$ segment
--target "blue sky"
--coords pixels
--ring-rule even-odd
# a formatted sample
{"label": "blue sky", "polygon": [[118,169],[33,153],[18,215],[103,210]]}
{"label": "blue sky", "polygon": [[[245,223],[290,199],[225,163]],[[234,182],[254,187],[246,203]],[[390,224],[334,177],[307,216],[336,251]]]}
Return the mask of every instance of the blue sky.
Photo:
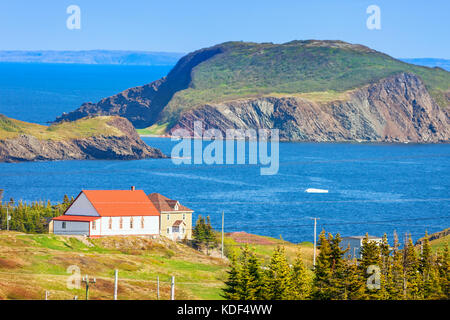
{"label": "blue sky", "polygon": [[[45,0],[33,1],[16,0],[0,2],[0,50],[65,50],[110,49],[187,52],[200,48],[231,40],[281,43],[297,39],[338,39],[354,43],[359,43],[387,53],[395,57],[410,58],[430,57],[450,59],[450,1],[438,0],[429,1],[383,0],[319,0],[315,1],[291,0],[268,1],[264,0],[162,0],[131,0],[121,1],[89,0]],[[70,30],[66,28],[67,8],[71,3],[81,7],[81,30]],[[369,30],[366,26],[367,15],[366,8],[370,5],[379,5],[381,12],[381,30]]]}

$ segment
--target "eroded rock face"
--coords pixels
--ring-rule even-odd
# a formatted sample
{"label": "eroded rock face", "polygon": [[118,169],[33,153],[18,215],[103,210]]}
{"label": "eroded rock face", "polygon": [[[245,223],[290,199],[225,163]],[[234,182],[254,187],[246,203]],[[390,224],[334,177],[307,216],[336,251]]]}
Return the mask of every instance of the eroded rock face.
{"label": "eroded rock face", "polygon": [[348,99],[323,103],[315,102],[296,97],[271,97],[244,99],[222,103],[199,106],[182,114],[176,125],[172,128],[171,132],[179,128],[187,129],[192,134],[194,121],[202,121],[205,129],[220,129],[223,133],[227,129],[280,129],[280,139],[292,141],[368,141],[391,142],[448,142],[450,138],[450,122],[448,113],[440,108],[432,98],[421,80],[417,76],[407,73],[400,73],[355,90],[348,94]]}
{"label": "eroded rock face", "polygon": [[0,140],[0,161],[5,162],[32,161],[43,160],[76,160],[99,159],[128,160],[150,158],[165,158],[166,156],[158,149],[150,147],[142,141],[129,121],[123,118],[115,117],[108,124],[116,127],[125,134],[118,136],[95,136],[83,139],[59,140],[42,140],[30,135],[21,135],[12,139]]}

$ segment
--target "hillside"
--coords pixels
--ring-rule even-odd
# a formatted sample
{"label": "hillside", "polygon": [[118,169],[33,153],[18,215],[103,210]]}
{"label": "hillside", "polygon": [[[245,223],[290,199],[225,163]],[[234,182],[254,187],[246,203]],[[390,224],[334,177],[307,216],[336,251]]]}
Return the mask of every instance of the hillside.
{"label": "hillside", "polygon": [[0,161],[8,162],[42,160],[102,159],[127,159],[158,158],[165,157],[159,150],[149,147],[140,139],[130,122],[123,118],[112,116],[105,116],[81,119],[73,122],[67,122],[46,126],[15,120],[0,114]]}
{"label": "hillside", "polygon": [[[97,278],[97,282],[90,290],[90,299],[113,299],[113,281],[114,269],[119,269],[119,282],[118,299],[156,299],[156,277],[160,276],[161,286],[161,299],[167,300],[170,296],[170,276],[176,276],[176,299],[220,299],[220,289],[226,276],[227,262],[201,253],[185,245],[167,240],[154,240],[138,237],[111,237],[96,239],[86,239],[75,236],[35,235],[12,232],[0,231],[0,299],[43,299],[46,290],[50,292],[50,299],[72,299],[75,295],[84,300],[84,289],[67,289],[66,284],[68,277],[67,268],[72,265],[78,266],[82,274]],[[265,245],[255,245],[259,257],[264,260],[268,260],[272,249],[278,244],[285,244],[289,252],[293,254],[298,246],[280,240],[252,235],[252,243],[264,240]],[[226,236],[227,248],[237,249],[241,244],[238,237]],[[310,265],[311,247],[306,245],[300,247]]]}
{"label": "hillside", "polygon": [[291,140],[334,141],[360,140],[375,141],[410,141],[427,142],[448,141],[450,136],[449,119],[447,108],[450,104],[450,73],[442,69],[425,67],[408,64],[366,47],[338,41],[310,41],[293,41],[286,44],[229,42],[196,51],[183,57],[166,77],[144,86],[129,89],[95,103],[85,103],[79,109],[61,116],[56,120],[74,120],[92,114],[116,114],[126,117],[138,128],[147,128],[150,133],[156,127],[168,132],[179,127],[192,129],[191,121],[202,120],[207,128],[217,128],[224,131],[228,128],[279,128],[282,139]]}

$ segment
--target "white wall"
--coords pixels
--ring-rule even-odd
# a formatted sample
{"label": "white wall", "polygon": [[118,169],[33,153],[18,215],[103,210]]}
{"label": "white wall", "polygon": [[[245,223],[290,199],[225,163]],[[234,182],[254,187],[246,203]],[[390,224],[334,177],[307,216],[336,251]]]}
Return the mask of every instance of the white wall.
{"label": "white wall", "polygon": [[[109,228],[109,223],[110,217],[103,217],[97,220],[97,232],[100,224],[101,236],[114,235],[154,235],[159,234],[159,216],[144,216],[144,228],[141,228],[141,216],[135,216],[133,217],[122,217],[123,221],[123,227],[124,228],[120,229],[120,217],[111,217],[112,221],[112,229]],[[130,228],[130,219],[133,218],[133,229]]]}
{"label": "white wall", "polygon": [[81,193],[74,203],[68,209],[65,214],[68,215],[74,215],[93,216],[99,216],[99,215],[91,203],[85,195],[84,193]]}
{"label": "white wall", "polygon": [[62,224],[64,221],[53,220],[53,232],[54,234],[65,235],[89,235],[89,222],[69,221],[65,221],[66,225],[65,229],[62,228]]}

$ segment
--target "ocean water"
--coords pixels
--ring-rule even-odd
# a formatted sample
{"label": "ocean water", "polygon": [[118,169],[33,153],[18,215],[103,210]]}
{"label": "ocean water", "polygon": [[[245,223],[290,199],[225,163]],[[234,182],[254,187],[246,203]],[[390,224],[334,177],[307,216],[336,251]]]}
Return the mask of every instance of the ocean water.
{"label": "ocean water", "polygon": [[165,76],[170,70],[171,66],[137,66],[115,65],[88,65],[64,64],[15,63],[0,63],[0,113],[10,117],[25,121],[43,124],[53,120],[64,112],[68,112],[77,109],[83,102],[96,102],[103,98],[117,93],[131,87],[145,84]]}
{"label": "ocean water", "polygon": [[[44,200],[61,201],[65,193],[75,197],[81,189],[127,189],[132,185],[149,193],[158,192],[175,199],[195,210],[194,219],[200,214],[211,216],[213,226],[220,229],[221,213],[225,212],[225,232],[242,231],[276,237],[296,242],[313,240],[313,217],[318,217],[318,229],[345,235],[369,235],[381,236],[386,232],[391,240],[394,230],[401,235],[406,232],[411,233],[414,240],[421,237],[427,230],[430,234],[450,226],[450,145],[382,144],[280,143],[280,166],[278,174],[270,176],[261,176],[259,165],[176,165],[169,159],[155,159],[131,161],[70,161],[15,163],[0,163],[0,189],[5,189],[4,197],[27,201]],[[62,71],[55,65],[32,66],[32,70],[39,70],[40,77],[47,80],[46,87],[57,96],[64,96],[64,92],[81,90],[86,98],[82,101],[97,100],[100,92],[97,84],[102,83],[102,90],[108,91],[108,79],[104,66],[85,66],[92,76],[81,85],[74,81],[71,88],[66,84],[52,82]],[[54,118],[55,114],[73,109],[58,105],[59,111],[55,112],[56,104],[46,104],[43,94],[35,106],[38,113],[20,112],[21,101],[31,99],[27,94],[34,95],[41,85],[41,81],[27,83],[16,81],[17,86],[13,91],[23,93],[7,97],[18,108],[10,110],[3,102],[5,98],[1,96],[0,111],[10,116],[30,121],[35,117],[44,122]],[[163,138],[144,138],[145,142],[169,154],[176,142]],[[139,67],[144,71],[123,72],[133,78],[135,73],[143,76],[137,80],[122,78],[123,83],[116,83],[114,89],[123,90],[134,81],[144,83],[147,67]],[[148,74],[149,81],[156,79],[164,70],[157,68]],[[329,193],[306,193],[307,188],[327,189]],[[39,77],[24,66],[19,66],[20,70],[27,70],[35,80]],[[73,73],[83,74],[84,66],[78,66],[79,70]],[[0,91],[6,80],[2,78]]]}

